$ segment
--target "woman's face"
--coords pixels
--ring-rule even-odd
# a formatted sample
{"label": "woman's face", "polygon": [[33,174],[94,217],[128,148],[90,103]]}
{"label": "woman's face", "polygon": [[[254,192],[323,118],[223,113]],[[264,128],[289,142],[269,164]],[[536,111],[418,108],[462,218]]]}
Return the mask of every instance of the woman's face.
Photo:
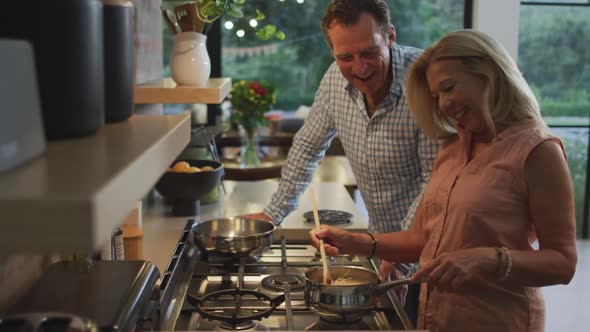
{"label": "woman's face", "polygon": [[429,65],[426,75],[431,94],[437,104],[442,115],[451,118],[451,123],[454,123],[457,130],[469,131],[476,135],[481,135],[485,137],[491,134],[491,131],[486,124],[484,114],[489,114],[489,109],[485,83],[482,78],[468,72],[466,68],[459,60],[449,59],[434,61]]}

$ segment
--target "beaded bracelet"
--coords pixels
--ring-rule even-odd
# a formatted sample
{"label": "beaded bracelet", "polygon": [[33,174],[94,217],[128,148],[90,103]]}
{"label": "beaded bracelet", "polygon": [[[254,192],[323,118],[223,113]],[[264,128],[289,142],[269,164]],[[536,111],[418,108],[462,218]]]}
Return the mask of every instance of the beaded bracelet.
{"label": "beaded bracelet", "polygon": [[501,248],[495,247],[497,258],[497,262],[496,275],[498,279],[502,278],[503,274],[503,252]]}
{"label": "beaded bracelet", "polygon": [[375,258],[374,257],[376,253],[377,241],[373,234],[371,233],[367,233],[371,238],[372,244],[372,248],[370,256],[368,256],[368,260],[369,259]]}
{"label": "beaded bracelet", "polygon": [[506,280],[510,275],[510,273],[512,268],[512,264],[513,264],[511,255],[509,249],[506,247],[502,247],[501,250],[502,251],[504,256],[506,256],[507,260],[507,264],[505,269],[501,277],[500,276],[500,280]]}

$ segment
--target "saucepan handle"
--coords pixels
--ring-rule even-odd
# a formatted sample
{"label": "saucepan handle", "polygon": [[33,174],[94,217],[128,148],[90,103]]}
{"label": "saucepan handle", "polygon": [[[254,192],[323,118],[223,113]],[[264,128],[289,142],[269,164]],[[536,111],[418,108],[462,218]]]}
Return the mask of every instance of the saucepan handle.
{"label": "saucepan handle", "polygon": [[[383,293],[388,290],[395,287],[409,284],[413,283],[411,277],[406,278],[400,279],[385,283],[380,284],[374,287],[373,290],[376,293]],[[426,277],[419,280],[419,283],[426,282],[427,282],[427,278]]]}

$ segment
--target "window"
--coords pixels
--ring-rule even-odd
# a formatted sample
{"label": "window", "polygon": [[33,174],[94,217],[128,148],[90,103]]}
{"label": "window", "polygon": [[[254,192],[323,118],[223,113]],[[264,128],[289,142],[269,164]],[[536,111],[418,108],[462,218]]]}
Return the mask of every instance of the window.
{"label": "window", "polygon": [[[288,111],[297,109],[301,105],[311,105],[317,88],[324,73],[333,60],[320,27],[322,16],[330,0],[268,0],[256,2],[255,6],[265,13],[267,20],[278,26],[288,37],[282,41],[259,41],[254,36],[254,30],[246,24],[241,25],[233,24],[231,30],[225,27],[226,19],[222,23],[222,75],[236,79],[257,79],[267,80],[277,87],[277,109]],[[431,44],[445,33],[463,27],[464,0],[390,0],[391,19],[397,31],[397,43],[423,48]],[[239,29],[244,32],[244,37],[238,37],[236,33]],[[247,8],[253,12],[255,8]]]}
{"label": "window", "polygon": [[590,39],[590,26],[587,21],[590,16],[590,0],[579,1],[521,1],[518,65],[539,100],[543,117],[552,130],[563,139],[568,157],[568,162],[574,188],[578,237],[588,238],[588,194],[590,122],[590,55],[587,44]]}

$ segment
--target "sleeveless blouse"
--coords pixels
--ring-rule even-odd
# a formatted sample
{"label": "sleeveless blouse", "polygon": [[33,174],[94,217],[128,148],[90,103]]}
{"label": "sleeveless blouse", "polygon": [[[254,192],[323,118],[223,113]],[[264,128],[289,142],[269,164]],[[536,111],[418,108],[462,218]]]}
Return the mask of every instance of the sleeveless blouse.
{"label": "sleeveless blouse", "polygon": [[[458,138],[442,147],[439,152],[422,202],[423,227],[425,236],[425,246],[420,257],[420,265],[424,265],[442,253],[477,247],[506,247],[512,250],[534,250],[528,241],[528,234],[532,227],[524,169],[525,162],[533,149],[546,140],[554,140],[563,148],[561,141],[546,130],[531,122],[513,125],[500,132],[493,141],[485,145],[472,160],[468,160],[466,148],[471,142],[469,137]],[[421,287],[418,326],[432,331],[544,331],[544,302],[539,288],[506,286],[492,276],[476,285],[450,292],[440,292],[435,289],[429,289],[425,282]]]}

